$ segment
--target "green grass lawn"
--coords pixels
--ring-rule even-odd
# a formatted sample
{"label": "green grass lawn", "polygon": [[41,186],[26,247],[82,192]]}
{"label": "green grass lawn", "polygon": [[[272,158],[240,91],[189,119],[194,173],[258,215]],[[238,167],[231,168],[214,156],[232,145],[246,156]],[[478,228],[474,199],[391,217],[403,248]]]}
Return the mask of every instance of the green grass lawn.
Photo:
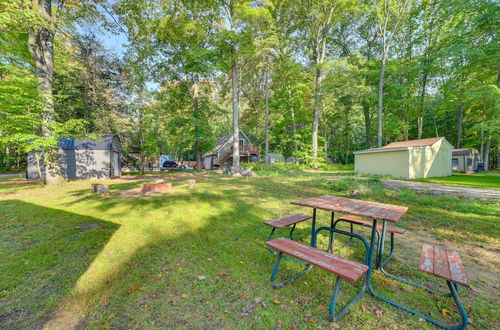
{"label": "green grass lawn", "polygon": [[[375,179],[369,181],[352,178],[335,181],[336,173],[293,173],[285,174],[270,173],[253,178],[233,178],[218,174],[199,175],[195,189],[187,189],[187,177],[170,178],[175,190],[162,196],[130,198],[121,197],[120,192],[137,187],[148,180],[119,179],[98,181],[109,184],[113,194],[102,198],[90,192],[90,181],[76,181],[57,187],[42,187],[36,184],[20,184],[15,177],[0,178],[0,328],[84,327],[96,328],[332,328],[326,315],[335,277],[318,268],[281,289],[272,289],[269,278],[275,259],[265,248],[264,243],[270,228],[261,224],[266,220],[298,212],[311,213],[310,209],[290,205],[289,201],[326,194],[345,196],[357,185],[368,185],[369,191],[357,198],[409,206],[409,211],[398,225],[410,231],[396,243],[396,257],[388,267],[390,271],[430,286],[444,288],[444,282],[417,272],[421,243],[440,244],[460,251],[474,291],[462,290],[461,294],[474,328],[490,328],[499,321],[498,278],[500,232],[499,227],[500,206],[498,202],[418,195],[408,190],[388,191]],[[367,293],[334,328],[360,329],[385,328],[434,328],[418,318],[373,298]],[[390,298],[397,299],[444,321],[456,324],[458,316],[451,301],[390,280],[375,271],[374,281],[380,292]],[[358,245],[346,246],[344,238],[338,238],[335,253],[362,262],[363,254]],[[345,284],[341,293],[340,308],[356,292],[358,284]],[[309,222],[298,225],[296,238],[309,242]],[[283,260],[283,272],[288,275],[299,269],[297,265]],[[329,214],[319,211],[318,224],[329,224]],[[327,242],[323,236],[319,243]]]}
{"label": "green grass lawn", "polygon": [[467,187],[477,188],[492,189],[500,189],[500,172],[482,172],[484,173],[471,174],[467,174],[455,173],[451,176],[447,177],[430,178],[414,180],[416,181],[448,185]]}

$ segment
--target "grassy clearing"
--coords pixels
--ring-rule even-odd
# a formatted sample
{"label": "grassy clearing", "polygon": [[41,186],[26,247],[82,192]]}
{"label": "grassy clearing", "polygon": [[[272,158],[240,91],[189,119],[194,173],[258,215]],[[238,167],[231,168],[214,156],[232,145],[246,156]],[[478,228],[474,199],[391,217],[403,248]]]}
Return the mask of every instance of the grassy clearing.
{"label": "grassy clearing", "polygon": [[[0,178],[0,324],[0,328],[34,328],[58,324],[97,328],[153,328],[157,327],[206,328],[269,328],[282,326],[289,328],[331,328],[326,313],[335,278],[318,268],[280,290],[273,290],[268,281],[275,258],[263,246],[270,229],[261,223],[267,219],[310,210],[288,204],[293,200],[327,194],[346,196],[354,189],[364,186],[366,190],[356,198],[410,206],[410,210],[399,225],[411,231],[397,242],[396,258],[389,266],[390,271],[429,285],[444,287],[442,282],[423,275],[416,270],[422,241],[440,244],[460,250],[475,291],[463,291],[462,296],[475,328],[489,328],[498,322],[499,221],[500,207],[497,202],[415,195],[411,190],[388,191],[376,180],[358,180],[354,177],[337,180],[333,173],[264,173],[254,178],[234,178],[213,174],[198,176],[196,189],[187,189],[186,178],[171,178],[175,191],[164,196],[141,198],[121,198],[118,193],[148,181],[127,179],[102,181],[111,186],[112,196],[102,198],[89,192],[90,181],[75,181],[59,187],[42,187],[38,185],[16,184],[16,178]],[[381,302],[366,294],[338,324],[343,328],[433,328],[417,318]],[[426,313],[452,323],[459,318],[449,301],[394,282],[375,272],[375,283],[386,297],[400,299]],[[359,247],[337,244],[335,252],[356,260],[363,260]],[[308,243],[310,223],[298,225],[297,237]],[[342,292],[340,305],[355,294],[356,288],[349,283]],[[285,262],[284,274],[299,270],[295,264]],[[319,224],[328,224],[329,214],[319,211]]]}
{"label": "grassy clearing", "polygon": [[470,175],[472,174],[467,174],[455,173],[451,176],[447,177],[432,178],[420,179],[414,180],[416,181],[439,184],[448,185],[467,187],[477,188],[492,189],[500,189],[500,172],[484,172]]}

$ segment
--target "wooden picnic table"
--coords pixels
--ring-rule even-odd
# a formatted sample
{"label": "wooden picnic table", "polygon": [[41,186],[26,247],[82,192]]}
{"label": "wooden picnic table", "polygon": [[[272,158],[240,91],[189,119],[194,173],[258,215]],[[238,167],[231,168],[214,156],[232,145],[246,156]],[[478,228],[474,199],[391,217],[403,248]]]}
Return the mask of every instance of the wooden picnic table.
{"label": "wooden picnic table", "polygon": [[[383,269],[382,258],[384,247],[385,235],[388,227],[387,222],[398,222],[407,211],[408,207],[380,203],[333,196],[322,196],[290,202],[293,204],[313,208],[310,247],[288,239],[280,238],[267,242],[268,247],[276,249],[279,253],[271,278],[271,282],[275,288],[281,287],[296,278],[308,272],[313,266],[317,266],[337,275],[336,283],[329,310],[330,319],[335,321],[341,318],[354,303],[364,295],[366,286],[375,298],[407,311],[424,319],[440,327],[448,329],[464,329],[468,323],[467,313],[458,296],[458,285],[469,286],[461,260],[457,252],[427,245],[423,247],[419,270],[432,275],[445,279],[450,290],[450,294],[444,294],[405,279],[389,274]],[[383,297],[374,290],[372,280],[374,252],[379,228],[378,221],[382,221],[382,225],[378,247],[378,267],[385,276],[443,296],[452,297],[459,311],[461,318],[461,323],[457,326],[450,326],[390,299]],[[332,236],[335,232],[359,239],[365,247],[366,254],[364,264],[359,264],[339,257],[332,254]],[[344,231],[335,228],[334,216],[336,212],[372,219],[370,243],[362,236]],[[366,271],[364,283],[359,292],[340,313],[335,314],[335,304],[340,285],[340,278],[357,281]],[[275,284],[275,278],[283,253],[303,261],[306,269],[279,284]],[[317,209],[331,212],[331,226],[316,228],[316,217]],[[316,248],[316,241],[318,233],[324,230],[330,233],[329,249],[325,252]],[[307,220],[311,217],[304,215],[294,215],[293,217],[300,216],[300,222]],[[363,220],[364,226],[370,226],[369,221]],[[391,241],[391,256],[392,254],[392,239]],[[277,219],[282,223],[284,219]]]}
{"label": "wooden picnic table", "polygon": [[[387,222],[398,222],[407,211],[409,207],[353,199],[333,196],[320,196],[291,202],[291,204],[313,208],[311,235],[311,246],[316,247],[315,239],[317,234],[316,229],[316,214],[317,209],[331,212],[331,227],[334,223],[334,213],[336,212],[358,216],[370,219],[373,221],[370,243],[367,249],[367,264],[368,268],[366,281],[369,291],[377,298],[387,302],[389,301],[377,294],[372,287],[371,276],[373,269],[373,259],[376,242],[377,221],[382,221],[382,231],[380,239],[383,241],[380,245],[379,256],[383,254],[386,226]],[[331,235],[335,232],[342,234],[346,232],[333,228],[330,231],[330,243],[331,241]]]}
{"label": "wooden picnic table", "polygon": [[399,206],[374,202],[353,199],[333,196],[322,196],[290,202],[292,204],[299,205],[313,208],[312,228],[311,237],[311,242],[312,244],[316,223],[316,210],[318,209],[332,212],[332,226],[333,222],[334,212],[349,214],[368,218],[376,221],[377,220],[395,222],[399,221],[402,216],[407,212],[408,208],[404,206]]}

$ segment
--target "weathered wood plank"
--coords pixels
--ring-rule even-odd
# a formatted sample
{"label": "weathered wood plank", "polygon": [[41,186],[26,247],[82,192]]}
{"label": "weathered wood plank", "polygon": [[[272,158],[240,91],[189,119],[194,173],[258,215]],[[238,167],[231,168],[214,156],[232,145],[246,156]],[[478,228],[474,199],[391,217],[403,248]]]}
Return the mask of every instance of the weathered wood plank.
{"label": "weathered wood plank", "polygon": [[451,279],[450,271],[449,270],[448,259],[447,255],[446,250],[440,247],[434,247],[434,275],[435,275],[442,278]]}
{"label": "weathered wood plank", "polygon": [[293,214],[295,215],[286,216],[281,218],[270,220],[263,223],[267,225],[275,228],[282,229],[289,226],[312,218],[312,217],[307,215],[301,214]]}
{"label": "weathered wood plank", "polygon": [[424,244],[422,248],[421,257],[419,267],[418,269],[421,271],[429,274],[434,275],[434,250],[433,246],[425,244]]}
{"label": "weathered wood plank", "polygon": [[334,255],[286,238],[278,238],[265,243],[271,248],[282,252],[292,257],[314,265],[351,281],[357,281],[369,269],[366,265]]}
{"label": "weathered wood plank", "polygon": [[378,220],[382,220],[394,222],[399,221],[400,218],[407,212],[408,208],[403,206],[399,206],[379,203],[359,200],[333,196],[323,196],[290,202],[292,204],[304,206],[335,212],[345,213],[359,216]]}
{"label": "weathered wood plank", "polygon": [[468,287],[470,288],[461,259],[457,251],[449,250],[439,247],[434,247],[430,245],[424,244],[422,248],[421,260],[418,269],[423,272],[433,275],[458,284]]}
{"label": "weathered wood plank", "polygon": [[469,287],[468,281],[465,272],[461,259],[457,251],[447,250],[447,254],[450,273],[452,281],[459,284],[464,286]]}

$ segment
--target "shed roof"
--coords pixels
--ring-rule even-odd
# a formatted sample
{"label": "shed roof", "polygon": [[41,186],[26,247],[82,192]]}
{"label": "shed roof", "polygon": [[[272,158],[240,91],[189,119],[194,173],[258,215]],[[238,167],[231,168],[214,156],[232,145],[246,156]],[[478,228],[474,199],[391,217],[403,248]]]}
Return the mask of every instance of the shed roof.
{"label": "shed roof", "polygon": [[113,138],[116,134],[93,134],[99,137],[103,141],[95,141],[88,138],[82,140],[74,138],[59,138],[59,147],[62,149],[71,150],[76,149],[83,150],[81,149],[90,150],[111,150],[113,143]]}
{"label": "shed roof", "polygon": [[269,157],[274,158],[284,158],[284,156],[282,154],[278,153],[269,153],[269,155],[268,153]]}
{"label": "shed roof", "polygon": [[409,148],[420,147],[432,146],[437,142],[443,139],[443,137],[434,137],[436,138],[431,138],[415,140],[403,141],[397,142],[393,142],[383,147],[379,148],[375,148],[357,151],[353,153],[355,154],[367,153],[382,152],[389,151],[408,150]]}
{"label": "shed roof", "polygon": [[453,149],[452,151],[452,155],[455,156],[468,155],[472,153],[476,149],[470,148],[464,148],[462,149]]}

